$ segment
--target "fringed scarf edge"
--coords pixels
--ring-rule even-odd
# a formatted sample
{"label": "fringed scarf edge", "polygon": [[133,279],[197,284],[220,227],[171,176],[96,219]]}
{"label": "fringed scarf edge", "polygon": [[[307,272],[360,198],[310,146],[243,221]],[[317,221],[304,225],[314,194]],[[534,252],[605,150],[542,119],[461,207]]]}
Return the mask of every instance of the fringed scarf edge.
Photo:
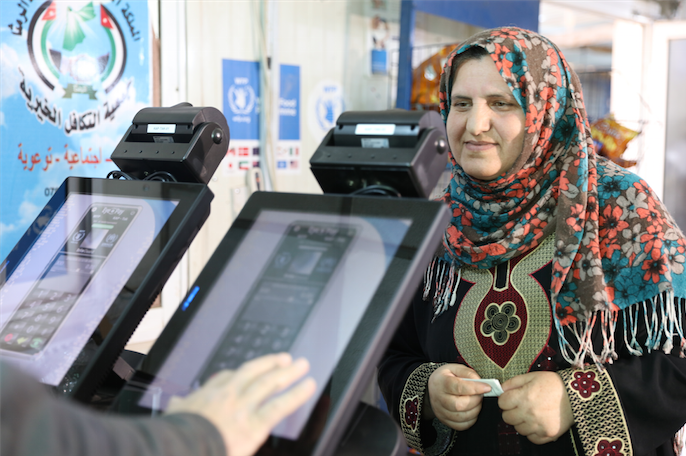
{"label": "fringed scarf edge", "polygon": [[[588,360],[600,366],[611,363],[617,358],[615,334],[620,313],[623,313],[623,339],[628,352],[634,356],[641,356],[646,349],[648,353],[659,349],[668,354],[672,352],[674,335],[679,338],[679,356],[686,359],[686,338],[684,332],[684,315],[686,311],[686,298],[675,296],[674,290],[668,290],[646,300],[634,304],[624,309],[610,310],[597,310],[586,315],[586,320],[563,325],[555,315],[553,309],[553,319],[558,335],[560,351],[562,355],[573,367],[582,368]],[[435,257],[427,269],[424,276],[423,301],[429,301],[432,286],[435,291],[432,298],[433,308],[432,322],[455,304],[457,297],[457,292],[461,279],[461,269],[454,263]],[[602,353],[596,353],[593,346],[592,335],[596,325],[600,325],[603,342]],[[644,323],[647,335],[643,345],[636,339],[640,323]],[[576,339],[578,350],[567,340],[568,336]]]}

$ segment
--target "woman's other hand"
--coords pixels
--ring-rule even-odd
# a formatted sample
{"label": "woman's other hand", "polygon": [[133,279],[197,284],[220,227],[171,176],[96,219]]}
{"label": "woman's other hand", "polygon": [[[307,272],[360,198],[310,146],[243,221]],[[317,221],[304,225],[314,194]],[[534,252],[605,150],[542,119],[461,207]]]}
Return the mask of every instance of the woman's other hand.
{"label": "woman's other hand", "polygon": [[315,383],[313,379],[307,378],[282,395],[274,396],[278,392],[283,391],[305,375],[309,368],[308,362],[304,359],[293,361],[288,353],[266,355],[245,363],[237,371],[221,371],[208,380],[201,388],[184,398],[173,397],[166,411],[168,413],[189,412],[199,414],[213,423],[223,437],[227,452],[230,456],[246,456],[254,454],[266,439],[273,427],[307,401],[315,391]]}
{"label": "woman's other hand", "polygon": [[503,412],[502,416],[504,421],[513,426],[518,433],[525,436],[535,444],[543,444],[556,440],[574,424],[574,420],[566,389],[560,376],[553,372],[532,372],[514,377],[502,384],[504,392],[499,398],[498,404]]}
{"label": "woman's other hand", "polygon": [[429,418],[437,418],[450,428],[461,431],[468,429],[476,422],[482,405],[483,394],[490,392],[490,386],[479,382],[465,381],[461,379],[480,379],[479,375],[471,368],[460,364],[446,364],[435,370],[430,377],[428,383],[428,391],[429,401],[425,401],[425,406],[428,402],[429,407],[424,406],[424,417]]}

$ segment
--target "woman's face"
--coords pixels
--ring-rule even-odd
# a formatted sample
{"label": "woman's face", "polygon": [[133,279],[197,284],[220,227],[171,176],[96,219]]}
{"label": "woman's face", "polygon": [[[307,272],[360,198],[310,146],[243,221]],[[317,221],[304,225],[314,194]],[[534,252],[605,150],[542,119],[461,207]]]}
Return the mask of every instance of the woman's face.
{"label": "woman's face", "polygon": [[510,169],[522,151],[525,131],[525,113],[517,102],[490,57],[484,57],[477,60],[468,60],[461,64],[456,74],[451,93],[451,105],[446,125],[449,143],[455,159],[468,175],[474,178],[487,181],[496,178]]}

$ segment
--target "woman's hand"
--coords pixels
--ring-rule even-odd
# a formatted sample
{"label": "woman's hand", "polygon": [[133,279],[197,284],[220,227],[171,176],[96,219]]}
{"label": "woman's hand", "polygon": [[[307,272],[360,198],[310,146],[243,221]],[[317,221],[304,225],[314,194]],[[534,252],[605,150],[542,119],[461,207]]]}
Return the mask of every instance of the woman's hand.
{"label": "woman's hand", "polygon": [[223,437],[227,452],[230,456],[246,456],[254,454],[266,439],[273,427],[307,401],[315,391],[314,379],[308,378],[283,394],[275,397],[273,395],[287,388],[306,374],[310,366],[304,358],[294,362],[288,353],[266,355],[248,362],[235,371],[221,371],[209,379],[201,388],[184,398],[172,397],[166,413],[187,412],[199,414],[213,423]]}
{"label": "woman's hand", "polygon": [[516,431],[527,438],[535,444],[543,444],[556,440],[574,424],[574,420],[566,389],[560,376],[553,372],[532,372],[514,377],[502,384],[504,392],[499,398],[498,404],[503,412],[502,417],[505,422],[514,426]]}
{"label": "woman's hand", "polygon": [[474,379],[480,379],[479,375],[472,369],[460,364],[446,364],[435,370],[430,377],[428,383],[428,391],[429,401],[425,401],[431,407],[424,407],[425,417],[431,418],[435,417],[450,428],[461,431],[470,428],[477,420],[482,404],[483,395],[491,390],[489,386],[479,382],[464,381],[463,378]]}

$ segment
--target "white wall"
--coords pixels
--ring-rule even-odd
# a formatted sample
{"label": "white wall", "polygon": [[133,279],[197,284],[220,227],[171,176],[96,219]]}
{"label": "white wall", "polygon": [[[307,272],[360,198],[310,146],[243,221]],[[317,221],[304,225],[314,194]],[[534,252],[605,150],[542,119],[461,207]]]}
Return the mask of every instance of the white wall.
{"label": "white wall", "polygon": [[661,199],[664,191],[665,144],[667,103],[668,95],[667,90],[669,40],[686,38],[686,21],[673,22],[656,22],[646,28],[647,37],[644,41],[644,50],[645,54],[642,67],[644,72],[642,93],[649,111],[648,123],[644,127],[644,139],[646,146],[645,158],[639,166],[639,174],[651,185]]}
{"label": "white wall", "polygon": [[[650,111],[643,98],[642,92],[643,88],[644,68],[643,59],[648,58],[649,52],[644,52],[644,42],[648,34],[644,30],[644,25],[637,22],[622,20],[616,20],[613,25],[612,48],[611,97],[610,111],[614,114],[618,123],[635,131],[641,131],[645,124],[649,121]],[[646,148],[645,135],[640,135],[629,143],[622,158],[643,160],[643,156]],[[640,171],[640,164],[635,171]]]}
{"label": "white wall", "polygon": [[[307,109],[311,89],[324,79],[343,83],[347,17],[347,3],[334,1],[302,2],[277,1],[273,3],[260,1],[235,2],[192,1],[186,5],[188,61],[187,69],[188,87],[188,101],[197,106],[214,106],[221,110],[223,98],[222,87],[222,59],[258,61],[273,47],[272,68],[279,63],[301,66],[301,112],[302,168],[299,174],[273,176],[274,189],[280,191],[303,192],[321,192],[309,169],[308,160],[322,139],[313,135],[307,126],[312,114]],[[216,173],[210,187],[215,194],[211,215],[191,249],[190,281],[194,280],[225,233],[249,190],[244,178]],[[276,22],[268,23],[263,34],[261,25],[263,16]],[[262,96],[272,103],[276,97],[273,90]],[[272,87],[278,89],[278,80],[273,80]],[[266,154],[273,154],[273,150],[267,149]]]}

